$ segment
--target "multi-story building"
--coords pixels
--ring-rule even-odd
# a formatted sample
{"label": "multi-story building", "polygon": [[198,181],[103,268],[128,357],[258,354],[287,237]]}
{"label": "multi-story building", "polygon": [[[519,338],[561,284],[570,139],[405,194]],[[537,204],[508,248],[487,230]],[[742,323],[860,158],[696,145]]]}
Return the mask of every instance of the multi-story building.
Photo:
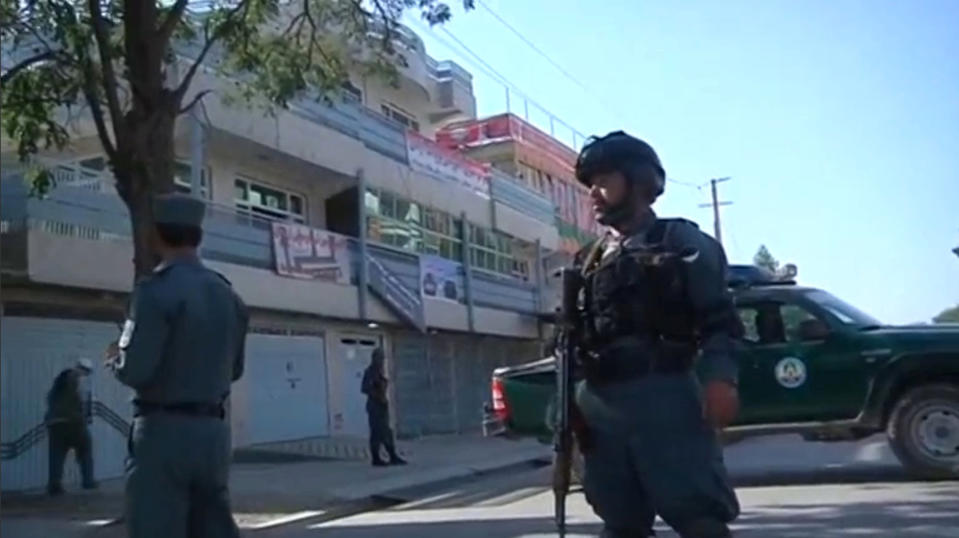
{"label": "multi-story building", "polygon": [[437,142],[447,147],[459,150],[471,157],[491,164],[497,173],[504,173],[549,199],[557,209],[556,224],[559,237],[559,251],[572,255],[599,234],[599,227],[592,215],[591,206],[586,189],[575,180],[574,171],[576,152],[526,121],[512,114],[507,113],[479,120],[470,119],[450,124],[435,134]]}
{"label": "multi-story building", "polygon": [[[176,139],[178,162],[177,188],[208,201],[202,256],[207,264],[230,279],[252,310],[245,377],[235,385],[229,404],[235,447],[316,437],[349,440],[366,436],[365,402],[358,385],[375,346],[386,348],[395,421],[400,436],[478,430],[492,368],[533,358],[540,352],[540,314],[554,306],[544,295],[543,258],[560,248],[554,203],[540,189],[433,141],[434,134],[451,122],[476,118],[471,75],[455,63],[432,60],[415,34],[401,35],[407,62],[395,87],[374,78],[351,76],[342,97],[330,105],[303,99],[271,118],[258,111],[226,104],[213,92],[195,116],[180,118]],[[40,486],[46,479],[46,445],[42,423],[45,395],[56,373],[82,357],[98,363],[108,343],[116,339],[132,283],[132,245],[128,213],[113,187],[101,147],[89,122],[79,121],[68,149],[40,156],[40,162],[56,172],[57,186],[44,198],[31,197],[7,140],[2,149],[2,390],[3,490]],[[102,477],[122,474],[130,392],[101,370],[91,380],[97,472]],[[209,73],[197,75],[192,91],[219,90],[231,84]]]}

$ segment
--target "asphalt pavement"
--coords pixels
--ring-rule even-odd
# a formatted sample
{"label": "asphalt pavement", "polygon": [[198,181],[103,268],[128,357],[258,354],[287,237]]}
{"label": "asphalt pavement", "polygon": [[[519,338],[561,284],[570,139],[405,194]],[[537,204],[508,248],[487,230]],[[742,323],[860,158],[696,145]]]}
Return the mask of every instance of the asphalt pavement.
{"label": "asphalt pavement", "polygon": [[[444,449],[430,452],[425,445],[415,452],[414,464],[387,474],[375,473],[362,462],[325,463],[249,464],[235,466],[232,481],[236,486],[237,518],[246,536],[270,538],[414,538],[525,537],[554,536],[548,462],[548,447],[476,446],[472,460],[444,467],[441,455],[450,453],[448,439],[433,444]],[[881,437],[838,443],[806,443],[791,435],[746,440],[726,448],[726,463],[740,496],[744,512],[735,525],[738,537],[844,537],[872,533],[895,537],[959,537],[959,482],[924,483],[911,481]],[[38,510],[15,517],[9,502],[5,502],[0,528],[4,537],[33,536],[116,538],[126,535],[122,526],[102,527],[96,510],[67,519]],[[601,527],[580,493],[574,492],[568,501],[571,536],[595,536]],[[282,513],[265,514],[260,522],[250,510],[261,504],[276,504],[282,493],[298,502]],[[362,502],[330,505],[321,501],[332,483],[338,497]],[[659,536],[676,536],[660,525]]]}
{"label": "asphalt pavement", "polygon": [[[874,481],[857,480],[852,483],[742,487],[737,489],[744,511],[734,526],[736,537],[848,537],[873,534],[895,537],[958,537],[959,530],[959,482],[908,482],[897,476],[874,476]],[[552,519],[553,499],[548,487],[549,473],[547,468],[525,467],[469,481],[407,490],[382,499],[385,508],[331,521],[306,521],[257,534],[271,538],[486,538],[490,537],[523,538],[556,536]],[[581,493],[575,492],[569,497],[569,537],[597,536],[600,522],[592,513]],[[676,536],[659,521],[657,536]],[[841,481],[841,475],[834,475],[835,481]]]}

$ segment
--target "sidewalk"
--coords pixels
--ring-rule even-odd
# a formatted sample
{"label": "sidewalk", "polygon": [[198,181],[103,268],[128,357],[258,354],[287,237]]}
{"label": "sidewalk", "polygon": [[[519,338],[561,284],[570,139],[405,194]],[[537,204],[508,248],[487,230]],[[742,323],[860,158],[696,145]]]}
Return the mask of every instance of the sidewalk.
{"label": "sidewalk", "polygon": [[[364,500],[393,491],[494,470],[548,457],[551,448],[532,440],[515,441],[485,438],[478,435],[437,436],[397,443],[410,464],[405,466],[374,468],[368,462],[321,459],[298,461],[259,463],[233,463],[230,484],[234,512],[242,529],[261,528],[285,519],[318,515],[335,506]],[[4,495],[0,534],[6,538],[34,536],[110,536],[123,534],[98,527],[121,514],[123,505],[123,480],[111,480],[101,484],[100,490],[95,492],[70,491],[61,498],[51,499],[41,495]]]}

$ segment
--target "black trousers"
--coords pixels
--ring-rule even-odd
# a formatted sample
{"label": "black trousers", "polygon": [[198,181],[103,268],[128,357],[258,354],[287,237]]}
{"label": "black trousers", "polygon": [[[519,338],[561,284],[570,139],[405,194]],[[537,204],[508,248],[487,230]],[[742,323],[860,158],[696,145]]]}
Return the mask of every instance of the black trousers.
{"label": "black trousers", "polygon": [[62,422],[48,425],[48,491],[61,490],[63,472],[66,455],[69,451],[73,450],[81,470],[83,486],[91,486],[95,483],[93,465],[92,440],[86,424],[82,422]]}
{"label": "black trousers", "polygon": [[370,447],[370,451],[373,461],[381,461],[381,447],[385,448],[390,458],[395,459],[397,456],[395,448],[394,435],[392,430],[389,425],[389,408],[387,404],[372,401],[368,401],[366,408],[368,416],[370,435],[369,443]]}

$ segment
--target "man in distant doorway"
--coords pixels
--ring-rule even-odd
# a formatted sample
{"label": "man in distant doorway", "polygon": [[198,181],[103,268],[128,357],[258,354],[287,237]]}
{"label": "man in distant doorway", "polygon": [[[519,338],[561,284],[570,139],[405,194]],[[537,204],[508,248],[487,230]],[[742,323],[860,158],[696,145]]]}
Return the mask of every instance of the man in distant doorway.
{"label": "man in distant doorway", "polygon": [[57,375],[47,396],[48,406],[45,421],[47,427],[49,448],[48,459],[48,479],[47,492],[52,496],[63,495],[62,478],[65,459],[68,452],[73,449],[81,470],[83,489],[96,489],[98,485],[94,479],[92,447],[92,441],[88,426],[88,420],[92,402],[85,402],[80,393],[80,379],[92,373],[92,362],[87,359],[80,359],[74,367],[63,370]]}
{"label": "man in distant doorway", "polygon": [[[394,436],[389,424],[389,404],[387,394],[388,380],[385,375],[385,361],[383,349],[378,347],[373,351],[370,364],[364,373],[361,390],[367,397],[366,407],[368,415],[370,434],[370,449],[373,466],[402,465],[407,463],[396,453]],[[389,462],[385,462],[381,457],[381,446],[386,448],[389,458]]]}

